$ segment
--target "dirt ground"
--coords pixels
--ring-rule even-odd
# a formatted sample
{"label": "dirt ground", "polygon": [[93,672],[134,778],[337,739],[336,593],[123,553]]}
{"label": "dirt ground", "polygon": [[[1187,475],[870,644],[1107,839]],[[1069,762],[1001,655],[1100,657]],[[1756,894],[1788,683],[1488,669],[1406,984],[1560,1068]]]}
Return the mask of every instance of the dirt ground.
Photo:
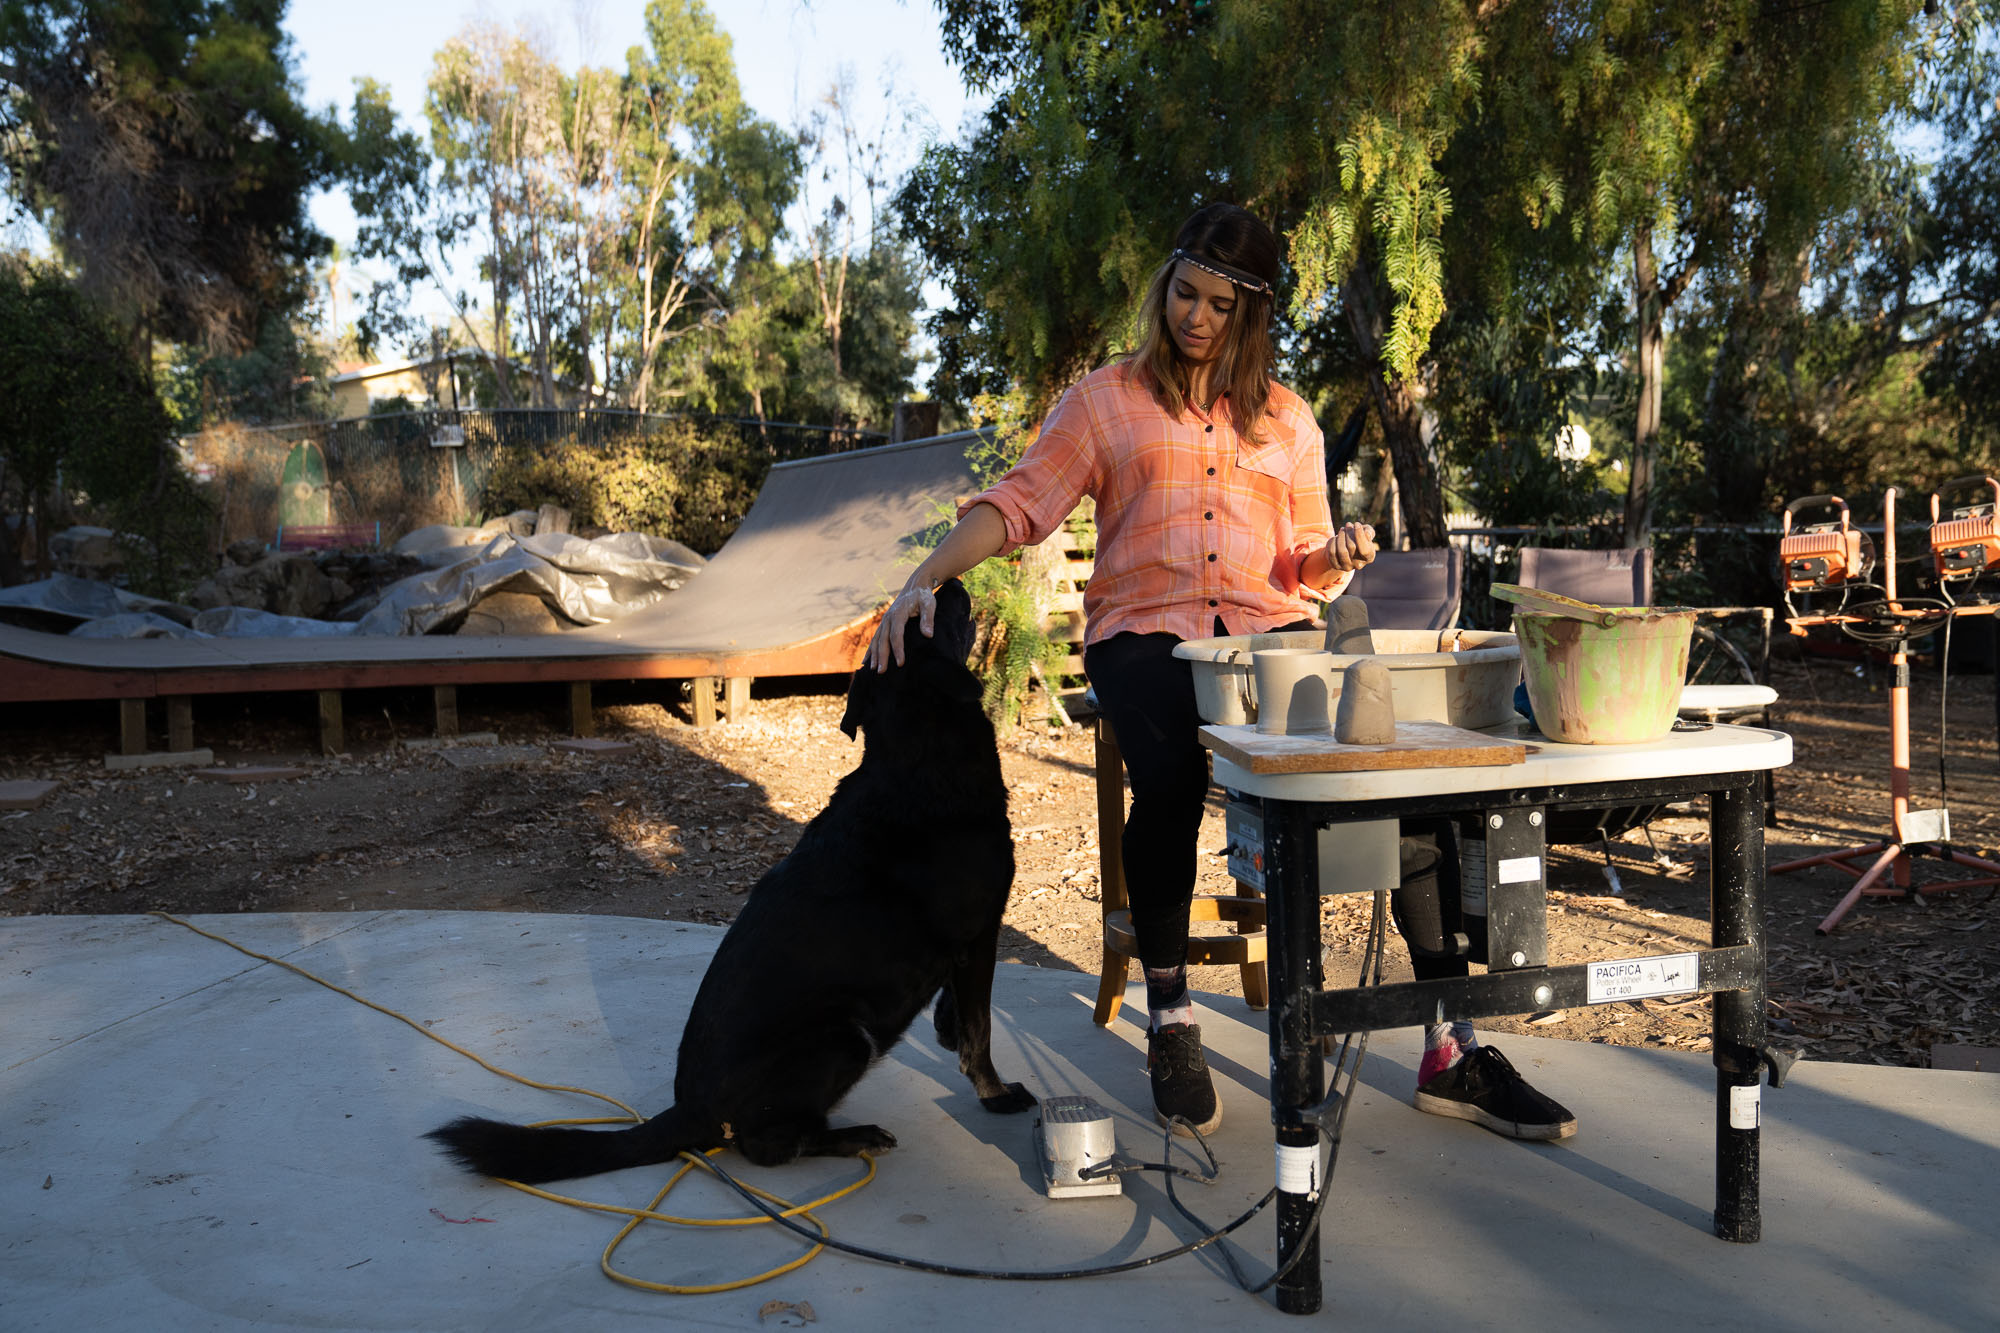
{"label": "dirt ground", "polygon": [[[114,705],[0,706],[0,779],[52,779],[60,786],[39,809],[0,814],[0,914],[65,913],[340,911],[398,908],[609,913],[726,924],[757,875],[783,856],[860,752],[838,729],[841,681],[759,681],[748,718],[698,731],[681,688],[668,684],[598,690],[600,734],[635,745],[625,757],[576,757],[549,748],[566,734],[561,693],[550,687],[461,689],[461,730],[495,732],[497,747],[411,748],[429,729],[427,692],[351,692],[347,705],[349,754],[318,758],[311,695],[198,699],[195,737],[224,765],[290,764],[304,777],[246,785],[194,780],[188,768],[107,772],[103,754],[116,747]],[[2000,966],[1992,888],[1861,903],[1830,937],[1813,930],[1853,881],[1843,871],[1822,866],[1769,881],[1770,1017],[1775,1037],[1813,1058],[1924,1066],[1933,1045],[1992,1045],[2000,1019]],[[1000,951],[1007,961],[1094,973],[1099,965],[1099,883],[1091,740],[1086,727],[1035,725],[1002,737],[1019,866]],[[1777,776],[1778,825],[1766,834],[1772,863],[1877,840],[1888,827],[1890,747],[1885,669],[1796,659],[1772,667],[1797,759]],[[1614,895],[1597,846],[1551,849],[1551,959],[1626,957],[1706,942],[1707,855],[1703,812],[1682,809],[1610,844],[1621,892]],[[1961,675],[1950,680],[1946,776],[1955,846],[1977,856],[2000,858],[2000,783],[1993,677]],[[1484,1022],[1482,1028],[1618,1044],[1707,1050],[1707,1002],[1625,1003]],[[1919,668],[1912,687],[1914,807],[1938,806],[1939,677]],[[1324,899],[1328,978],[1344,982],[1358,968],[1370,898]],[[1203,830],[1203,892],[1228,893],[1219,805]],[[1192,982],[1204,991],[1241,995],[1235,969],[1198,968]],[[1925,860],[1918,883],[1959,873]],[[1409,974],[1391,931],[1390,977]]]}

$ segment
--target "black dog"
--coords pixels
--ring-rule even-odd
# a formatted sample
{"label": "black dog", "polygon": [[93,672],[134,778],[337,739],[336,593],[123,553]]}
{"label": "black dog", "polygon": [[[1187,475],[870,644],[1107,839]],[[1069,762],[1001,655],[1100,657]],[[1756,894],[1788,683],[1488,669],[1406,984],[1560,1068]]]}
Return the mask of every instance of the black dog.
{"label": "black dog", "polygon": [[853,677],[841,729],[866,732],[861,765],[841,781],[827,807],[808,824],[794,850],[756,883],[709,965],[684,1028],[674,1081],[675,1105],[637,1127],[614,1131],[523,1127],[475,1117],[461,1118],[427,1135],[473,1172],[524,1182],[550,1181],[669,1160],[681,1153],[732,1144],[754,1163],[775,1166],[802,1155],[842,1156],[893,1148],[895,1137],[875,1124],[831,1128],[827,1115],[936,994],[935,1028],[989,1112],[1021,1112],[1036,1102],[1019,1084],[1002,1083],[990,1059],[990,999],[999,928],[1015,868],[1006,798],[992,727],[980,708],[980,683],[964,664],[973,639],[969,597],[955,579],[938,591],[934,638],[910,627],[906,663],[879,675],[865,666]]}

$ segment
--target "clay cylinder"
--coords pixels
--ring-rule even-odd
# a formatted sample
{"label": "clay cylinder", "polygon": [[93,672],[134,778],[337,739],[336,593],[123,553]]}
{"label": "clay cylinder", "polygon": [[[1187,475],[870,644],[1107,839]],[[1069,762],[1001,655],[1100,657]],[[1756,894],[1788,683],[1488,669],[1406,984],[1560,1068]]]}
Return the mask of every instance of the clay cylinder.
{"label": "clay cylinder", "polygon": [[1328,603],[1325,648],[1331,654],[1367,656],[1375,654],[1367,607],[1363,599],[1350,595],[1343,595]]}
{"label": "clay cylinder", "polygon": [[1331,728],[1330,699],[1332,691],[1332,665],[1330,655],[1322,651],[1302,648],[1276,648],[1256,651],[1251,655],[1258,699],[1257,731],[1269,734],[1327,733]]}
{"label": "clay cylinder", "polygon": [[1334,730],[1336,740],[1344,744],[1369,745],[1391,744],[1397,739],[1390,672],[1384,664],[1372,658],[1354,663],[1345,668]]}

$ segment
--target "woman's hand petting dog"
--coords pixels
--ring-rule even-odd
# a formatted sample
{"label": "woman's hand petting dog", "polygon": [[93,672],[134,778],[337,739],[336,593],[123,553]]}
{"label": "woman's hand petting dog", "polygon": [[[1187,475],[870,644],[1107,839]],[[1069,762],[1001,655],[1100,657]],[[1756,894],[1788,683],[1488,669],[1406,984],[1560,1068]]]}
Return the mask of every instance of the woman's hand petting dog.
{"label": "woman's hand petting dog", "polygon": [[927,638],[934,634],[937,609],[937,595],[922,586],[909,586],[899,593],[887,609],[870,643],[866,658],[866,668],[879,674],[886,671],[891,664],[902,665],[906,659],[906,639],[913,617],[920,633]]}

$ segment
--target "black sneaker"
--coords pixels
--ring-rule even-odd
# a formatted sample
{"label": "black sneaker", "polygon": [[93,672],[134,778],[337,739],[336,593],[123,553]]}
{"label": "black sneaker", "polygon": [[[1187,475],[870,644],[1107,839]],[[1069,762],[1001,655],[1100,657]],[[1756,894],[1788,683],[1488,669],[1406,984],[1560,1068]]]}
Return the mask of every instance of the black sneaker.
{"label": "black sneaker", "polygon": [[1468,1120],[1503,1135],[1524,1140],[1558,1140],[1577,1133],[1577,1121],[1566,1108],[1532,1088],[1499,1051],[1482,1045],[1416,1089],[1415,1107],[1429,1113]]}
{"label": "black sneaker", "polygon": [[1173,1024],[1148,1034],[1148,1065],[1157,1122],[1185,1136],[1190,1133],[1184,1125],[1173,1123],[1177,1117],[1191,1124],[1205,1135],[1220,1126],[1221,1110],[1205,1063],[1198,1024]]}

